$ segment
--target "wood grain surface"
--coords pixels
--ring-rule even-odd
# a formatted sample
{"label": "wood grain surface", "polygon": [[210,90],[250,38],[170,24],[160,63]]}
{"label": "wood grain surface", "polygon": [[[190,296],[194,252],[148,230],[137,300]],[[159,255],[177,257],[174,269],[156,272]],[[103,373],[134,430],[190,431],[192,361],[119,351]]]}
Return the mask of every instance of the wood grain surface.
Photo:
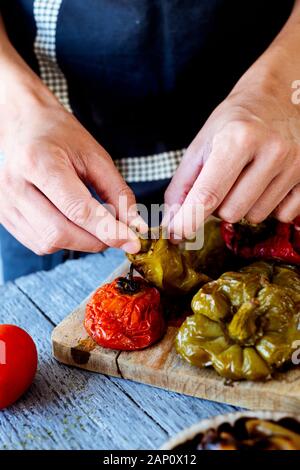
{"label": "wood grain surface", "polygon": [[9,408],[0,412],[0,449],[68,449],[157,449],[168,439],[182,429],[195,423],[201,419],[237,410],[228,405],[195,398],[130,381],[98,374],[60,364],[52,358],[50,337],[54,326],[60,322],[100,284],[125,259],[121,251],[110,249],[105,254],[92,255],[76,260],[67,262],[50,272],[41,272],[24,277],[0,287],[0,322],[16,324],[26,329],[32,336],[37,345],[39,356],[39,366],[37,376],[30,390],[15,404]]}
{"label": "wood grain surface", "polygon": [[[86,300],[78,307],[59,325],[55,329],[52,336],[53,352],[55,358],[62,363],[97,372],[135,381],[192,396],[252,409],[260,409],[276,411],[299,412],[300,408],[300,368],[295,368],[283,373],[278,373],[274,379],[264,382],[236,382],[230,385],[226,385],[224,379],[211,369],[200,369],[186,363],[175,351],[174,344],[177,328],[169,326],[165,337],[158,343],[142,351],[126,352],[120,352],[102,348],[92,341],[88,336],[83,326],[85,312]],[[129,264],[124,262],[109,277],[105,283],[128,271]]]}

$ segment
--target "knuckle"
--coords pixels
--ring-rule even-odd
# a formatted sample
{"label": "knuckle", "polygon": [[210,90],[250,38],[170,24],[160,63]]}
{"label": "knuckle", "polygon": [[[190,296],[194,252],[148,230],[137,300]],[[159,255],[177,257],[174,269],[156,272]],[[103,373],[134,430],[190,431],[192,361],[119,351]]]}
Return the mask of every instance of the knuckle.
{"label": "knuckle", "polygon": [[37,252],[35,249],[35,253],[39,255],[40,256],[50,255],[58,251],[58,248],[51,247],[46,244],[47,243],[42,242]]}
{"label": "knuckle", "polygon": [[36,148],[34,147],[28,147],[23,150],[23,153],[20,159],[20,164],[22,169],[23,169],[27,172],[32,172],[36,167],[38,163],[38,152]]}
{"label": "knuckle", "polygon": [[296,184],[298,185],[294,186],[290,193],[291,197],[296,198],[297,198],[298,201],[299,199],[299,206],[300,204],[300,184]]}
{"label": "knuckle", "polygon": [[249,123],[245,121],[239,120],[235,120],[227,124],[224,129],[224,133],[230,140],[232,142],[237,146],[242,147],[249,147],[253,144],[254,138],[253,126]]}
{"label": "knuckle", "polygon": [[133,191],[125,184],[118,188],[116,192],[117,192],[119,211],[123,207],[127,212],[135,203],[135,197]]}
{"label": "knuckle", "polygon": [[192,203],[202,205],[208,210],[212,210],[217,207],[220,201],[220,197],[218,193],[214,189],[210,188],[210,189],[201,187],[198,191],[194,191],[191,200]]}
{"label": "knuckle", "polygon": [[131,198],[133,197],[133,193],[129,187],[125,184],[125,185],[120,186],[117,191],[118,196],[120,197],[124,197]]}
{"label": "knuckle", "polygon": [[43,254],[50,254],[58,250],[61,246],[62,232],[63,234],[62,228],[57,225],[53,224],[49,224],[49,226],[42,236],[42,239],[40,249],[42,250]]}
{"label": "knuckle", "polygon": [[42,256],[46,254],[48,254],[44,252],[41,247],[37,247],[32,250],[34,254],[36,254],[38,256]]}
{"label": "knuckle", "polygon": [[187,182],[183,182],[182,187],[178,187],[172,180],[165,192],[164,197],[164,198],[166,205],[173,206],[171,205],[178,203],[176,204],[182,205],[188,195],[191,188],[191,185]]}
{"label": "knuckle", "polygon": [[236,223],[240,221],[243,217],[245,215],[240,207],[237,206],[233,204],[227,204],[220,208],[218,212],[220,218],[230,223]]}
{"label": "knuckle", "polygon": [[270,149],[273,155],[274,154],[277,158],[280,157],[285,158],[288,152],[289,147],[287,142],[282,138],[281,137],[276,135],[271,138],[270,143]]}
{"label": "knuckle", "polygon": [[99,243],[95,245],[89,250],[92,253],[98,253],[104,251],[106,247],[106,245],[102,243]]}
{"label": "knuckle", "polygon": [[[265,160],[265,158],[271,163],[276,166],[276,168],[286,168],[286,161],[289,154],[289,145],[284,139],[277,135],[272,135],[266,142],[264,149],[266,150],[262,156]],[[292,171],[292,161],[290,166],[289,164],[290,171]]]}
{"label": "knuckle", "polygon": [[67,218],[77,225],[80,226],[87,224],[91,217],[91,208],[86,199],[80,199],[82,200],[77,199],[77,200],[70,201],[66,206],[65,210],[65,214]]}
{"label": "knuckle", "polygon": [[38,248],[34,250],[34,253],[40,256],[49,255],[47,254],[52,254],[51,249],[43,240],[41,240]]}
{"label": "knuckle", "polygon": [[276,219],[283,223],[290,223],[292,222],[294,218],[293,214],[292,214],[287,210],[279,210],[276,214]]}

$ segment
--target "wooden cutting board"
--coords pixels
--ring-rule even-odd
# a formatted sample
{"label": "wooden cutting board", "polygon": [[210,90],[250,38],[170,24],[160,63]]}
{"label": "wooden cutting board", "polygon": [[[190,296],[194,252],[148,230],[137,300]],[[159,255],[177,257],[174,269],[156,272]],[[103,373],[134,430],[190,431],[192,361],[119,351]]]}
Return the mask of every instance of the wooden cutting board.
{"label": "wooden cutting board", "polygon": [[[132,380],[184,394],[253,409],[262,409],[275,411],[300,412],[300,366],[289,371],[277,375],[275,379],[265,382],[236,382],[231,385],[225,385],[224,379],[217,375],[216,371],[209,369],[200,369],[186,363],[176,352],[173,346],[177,328],[169,325],[165,337],[158,343],[142,351],[128,352],[122,352],[102,348],[89,338],[84,328],[83,323],[87,299],[54,329],[52,336],[53,355],[59,362],[91,371]],[[129,263],[126,261],[114,272],[106,282],[110,281],[128,271]]]}

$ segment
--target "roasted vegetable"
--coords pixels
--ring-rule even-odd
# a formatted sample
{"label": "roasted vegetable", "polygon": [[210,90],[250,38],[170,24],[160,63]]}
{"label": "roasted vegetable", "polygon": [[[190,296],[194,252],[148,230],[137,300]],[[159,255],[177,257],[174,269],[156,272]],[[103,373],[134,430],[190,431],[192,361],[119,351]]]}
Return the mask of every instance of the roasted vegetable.
{"label": "roasted vegetable", "polygon": [[274,370],[291,360],[294,342],[300,339],[299,323],[300,285],[300,277],[298,269],[288,265],[278,266],[263,262],[257,262],[236,272],[226,272],[217,280],[204,285],[194,297],[192,301],[193,315],[188,317],[180,328],[176,340],[176,349],[189,363],[202,367],[212,366],[220,375],[232,380],[239,380],[243,379],[258,380],[269,378]]}
{"label": "roasted vegetable", "polygon": [[257,225],[248,223],[245,221],[235,224],[231,224],[226,222],[222,222],[221,227],[222,236],[228,248],[241,257],[249,259],[259,259],[270,260],[274,259],[295,264],[300,264],[300,217],[297,217],[292,224],[282,223],[271,218],[268,219],[262,223]]}
{"label": "roasted vegetable", "polygon": [[220,228],[221,224],[219,220],[212,219],[205,223],[204,230],[204,243],[202,248],[198,250],[186,250],[183,252],[184,256],[188,260],[190,264],[197,272],[201,272],[214,279],[221,275],[225,270],[234,265],[235,261],[236,261],[232,254],[227,248],[225,243],[222,237]]}
{"label": "roasted vegetable", "polygon": [[220,227],[219,222],[212,220],[205,225],[204,240],[204,244],[203,248],[197,251],[191,250],[183,250],[166,239],[161,236],[157,239],[141,239],[141,251],[135,255],[127,255],[129,259],[133,264],[135,269],[146,279],[159,289],[170,294],[181,295],[194,291],[202,285],[207,282],[215,275],[219,275],[221,271],[228,252],[222,239],[220,233]]}
{"label": "roasted vegetable", "polygon": [[123,350],[135,350],[145,348],[160,339],[163,335],[165,331],[165,322],[160,301],[160,293],[156,288],[151,286],[143,279],[139,277],[132,277],[132,273],[125,277],[116,278],[112,283],[101,286],[92,297],[86,308],[85,327],[89,335],[101,346],[108,348]]}
{"label": "roasted vegetable", "polygon": [[300,450],[300,426],[299,422],[292,418],[284,418],[278,421],[255,418],[246,418],[242,417],[232,424],[225,421],[216,428],[212,427],[203,432],[196,435],[190,440],[179,444],[172,450],[181,451],[208,450]]}

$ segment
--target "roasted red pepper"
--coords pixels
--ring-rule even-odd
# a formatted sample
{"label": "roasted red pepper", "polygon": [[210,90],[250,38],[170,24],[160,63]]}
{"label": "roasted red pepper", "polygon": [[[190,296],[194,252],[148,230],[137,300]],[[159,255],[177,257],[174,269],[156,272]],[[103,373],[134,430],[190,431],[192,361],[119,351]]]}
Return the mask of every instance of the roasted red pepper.
{"label": "roasted red pepper", "polygon": [[270,260],[274,259],[300,265],[300,217],[298,217],[291,223],[283,223],[272,219],[268,219],[264,222],[260,224],[249,224],[244,222],[235,224],[228,223],[223,221],[221,224],[221,234],[228,248],[232,250],[235,254],[248,259],[261,259]]}
{"label": "roasted red pepper", "polygon": [[127,277],[120,277],[116,279],[111,283],[101,286],[93,296],[86,308],[85,327],[89,335],[101,346],[108,348],[122,350],[136,350],[145,348],[160,339],[165,331],[165,323],[160,298],[160,294],[158,290],[140,277],[133,277],[131,272]]}

